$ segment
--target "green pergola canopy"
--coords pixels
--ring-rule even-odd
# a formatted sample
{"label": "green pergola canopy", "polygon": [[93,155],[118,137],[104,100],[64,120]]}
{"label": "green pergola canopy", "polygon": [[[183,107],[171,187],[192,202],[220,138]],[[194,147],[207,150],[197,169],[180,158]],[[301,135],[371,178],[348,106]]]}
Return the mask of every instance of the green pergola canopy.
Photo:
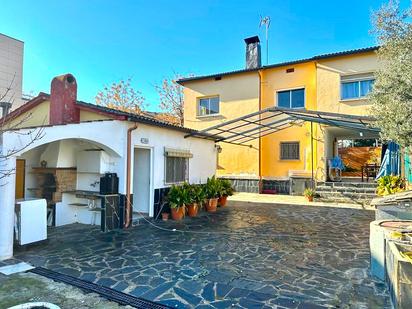
{"label": "green pergola canopy", "polygon": [[358,132],[373,133],[379,134],[380,129],[373,126],[374,122],[374,118],[366,116],[351,115],[302,109],[295,109],[275,107],[271,107],[263,110],[242,116],[205,129],[200,131],[189,134],[185,137],[194,136],[207,139],[214,139],[218,142],[222,142],[240,145],[249,145],[248,143],[259,138],[282,130],[294,126],[301,126],[306,122],[316,123],[328,126],[350,129]]}

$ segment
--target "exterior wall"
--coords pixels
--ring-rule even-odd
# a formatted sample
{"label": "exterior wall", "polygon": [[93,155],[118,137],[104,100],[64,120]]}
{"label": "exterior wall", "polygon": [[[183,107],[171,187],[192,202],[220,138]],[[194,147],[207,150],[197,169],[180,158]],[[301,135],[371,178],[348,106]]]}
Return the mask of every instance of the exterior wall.
{"label": "exterior wall", "polygon": [[[305,87],[305,109],[359,115],[368,115],[368,106],[366,100],[340,100],[341,76],[348,75],[374,72],[378,67],[377,57],[374,51],[362,54],[350,55],[280,67],[261,70],[262,81],[261,86],[262,109],[277,105],[276,98],[276,91]],[[258,72],[252,72],[227,76],[222,76],[221,80],[208,79],[196,81],[185,82],[185,126],[197,129],[203,129],[259,110],[259,101]],[[295,126],[267,136],[262,138],[261,160],[262,164],[262,176],[266,179],[281,179],[288,178],[292,173],[310,177],[312,166],[311,131],[310,124],[306,123],[301,126]],[[252,149],[229,145],[221,142],[222,152],[219,156],[218,166],[218,176],[249,176],[250,179],[259,174],[258,167],[258,140]],[[326,162],[331,156],[333,144],[333,134],[326,135],[326,127],[313,123],[313,167],[316,179],[320,180],[326,177]],[[202,118],[196,117],[197,98],[210,95],[219,95],[221,99],[221,115],[217,117]],[[295,161],[288,161],[280,160],[280,142],[300,141],[300,159]],[[287,74],[286,69],[292,68],[293,72]]]}
{"label": "exterior wall", "polygon": [[14,128],[32,127],[36,126],[49,125],[49,117],[50,101],[44,101],[38,105],[33,108],[28,112],[18,116],[9,123],[8,126]]}
{"label": "exterior wall", "polygon": [[80,110],[80,120],[81,122],[88,121],[103,120],[112,119],[108,116],[107,116],[91,112],[92,111],[88,111]]}
{"label": "exterior wall", "polygon": [[366,54],[341,57],[326,60],[322,60],[317,62],[317,109],[321,111],[333,112],[346,114],[363,115],[368,115],[368,104],[366,100],[361,99],[347,100],[341,101],[340,90],[340,79],[342,75],[347,75],[369,73],[376,71],[379,66],[377,56],[375,52],[364,53]]}
{"label": "exterior wall", "polygon": [[[310,124],[304,124],[302,127],[295,126],[267,136],[262,138],[262,176],[266,178],[273,178],[288,177],[290,171],[311,171],[311,153],[310,130]],[[316,68],[314,62],[309,62],[292,66],[275,68],[263,71],[262,76],[262,109],[273,106],[277,106],[277,102],[276,95],[277,91],[299,88],[305,88],[305,108],[311,110],[316,110]],[[300,143],[300,160],[280,160],[280,142],[297,141]],[[288,68],[293,68],[295,72],[289,73],[285,72]],[[314,126],[315,134],[317,129],[315,124]],[[314,149],[316,150],[316,144]]]}
{"label": "exterior wall", "polygon": [[[126,171],[127,133],[130,123],[121,121],[99,121],[48,127],[43,128],[43,137],[30,145],[17,155],[26,160],[26,174],[27,178],[26,188],[31,187],[34,180],[30,173],[31,167],[37,167],[45,157],[52,166],[72,166],[75,161],[76,151],[89,148],[91,144],[103,148],[113,160],[111,168],[119,176],[119,193],[126,194]],[[144,147],[152,149],[152,186],[151,190],[152,194],[150,201],[150,215],[153,215],[154,189],[169,187],[165,183],[165,165],[164,148],[187,149],[194,155],[189,160],[189,182],[194,183],[205,183],[207,178],[215,174],[216,168],[216,149],[213,141],[196,138],[184,138],[186,133],[174,130],[141,124],[132,134],[132,147]],[[22,145],[29,144],[29,135],[19,135],[18,140],[14,132],[6,132],[4,136],[4,149],[21,149]],[[96,191],[99,189],[90,187],[91,183],[99,180],[100,174],[78,173],[77,180],[77,189]],[[132,164],[131,193],[133,193],[133,162]],[[148,139],[148,143],[142,143],[142,138]],[[23,129],[21,133],[28,131]],[[131,162],[135,161],[132,156]]]}
{"label": "exterior wall", "polygon": [[[9,125],[11,127],[15,126],[19,128],[41,126],[50,124],[50,101],[47,100],[34,107],[28,112],[22,114],[11,121]],[[80,110],[80,122],[84,121],[105,120],[112,119],[111,117],[88,111]]]}
{"label": "exterior wall", "polygon": [[[159,188],[170,187],[165,182],[165,164],[164,147],[185,150],[190,150],[193,155],[189,160],[189,182],[194,183],[205,183],[208,178],[215,174],[216,168],[216,150],[213,141],[205,140],[197,138],[184,138],[185,133],[146,125],[141,125],[133,132],[132,139],[132,144],[134,148],[142,147],[151,149],[152,153],[153,171],[153,189]],[[148,140],[148,143],[142,143],[142,139]],[[132,158],[132,171],[134,161]],[[132,150],[132,157],[134,152]],[[131,187],[133,188],[133,182]]]}
{"label": "exterior wall", "polygon": [[[222,76],[221,80],[210,79],[206,81],[192,82],[186,86],[184,90],[185,100],[185,126],[199,130],[257,111],[259,108],[259,80],[257,72],[246,74],[241,74],[228,77]],[[222,149],[218,161],[217,175],[233,175],[258,176],[258,141],[254,141],[251,148],[223,143],[219,143]],[[220,111],[219,115],[208,117],[197,117],[197,104],[199,97],[219,95],[220,99]]]}
{"label": "exterior wall", "polygon": [[22,99],[22,84],[23,62],[23,56],[24,42],[18,40],[7,36],[0,33],[0,95],[4,94],[7,88],[11,86],[11,89],[4,100],[13,104],[11,109],[15,109],[19,106],[24,103]]}

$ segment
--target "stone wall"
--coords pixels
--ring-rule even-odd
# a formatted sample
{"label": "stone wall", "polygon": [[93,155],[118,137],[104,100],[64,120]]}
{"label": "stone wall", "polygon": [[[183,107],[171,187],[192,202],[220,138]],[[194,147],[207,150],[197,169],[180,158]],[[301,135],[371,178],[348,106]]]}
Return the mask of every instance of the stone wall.
{"label": "stone wall", "polygon": [[267,190],[274,191],[274,193],[279,194],[290,194],[290,180],[268,180],[264,179],[263,182],[263,191]]}
{"label": "stone wall", "polygon": [[259,180],[256,178],[249,178],[251,179],[243,178],[239,178],[221,177],[224,179],[230,180],[236,192],[244,192],[255,193],[259,193]]}
{"label": "stone wall", "polygon": [[395,308],[405,309],[408,308],[412,308],[412,264],[403,258],[400,254],[401,251],[409,251],[410,246],[403,246],[388,240],[386,248],[386,263],[387,267],[386,272],[387,283],[391,296],[392,303]]}
{"label": "stone wall", "polygon": [[[259,193],[259,180],[256,178],[235,178],[225,177],[223,178],[231,181],[232,185],[235,189],[236,192]],[[275,180],[263,179],[262,190],[272,191],[276,194],[290,194],[290,181],[286,179],[287,180]]]}

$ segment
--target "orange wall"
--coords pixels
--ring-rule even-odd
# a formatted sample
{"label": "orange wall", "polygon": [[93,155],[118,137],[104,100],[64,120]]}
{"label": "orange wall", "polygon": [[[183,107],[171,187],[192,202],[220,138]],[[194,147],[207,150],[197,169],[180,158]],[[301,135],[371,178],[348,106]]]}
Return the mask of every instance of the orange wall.
{"label": "orange wall", "polygon": [[[262,175],[265,177],[288,177],[289,171],[298,170],[311,170],[310,124],[305,124],[301,127],[295,126],[281,131],[262,138]],[[316,66],[314,62],[309,62],[288,67],[282,67],[263,71],[262,78],[262,108],[277,106],[276,95],[277,91],[286,90],[296,88],[305,88],[305,109],[316,110]],[[287,141],[300,141],[300,159],[295,161],[280,160],[280,143]],[[287,68],[294,68],[294,72],[290,73],[286,73]],[[316,125],[314,125],[314,132],[316,133]],[[314,147],[316,151],[316,140]]]}

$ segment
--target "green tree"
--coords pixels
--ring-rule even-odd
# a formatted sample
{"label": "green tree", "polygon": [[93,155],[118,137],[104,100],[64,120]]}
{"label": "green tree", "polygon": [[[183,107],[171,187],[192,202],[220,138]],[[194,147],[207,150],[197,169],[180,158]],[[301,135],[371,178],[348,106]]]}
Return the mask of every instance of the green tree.
{"label": "green tree", "polygon": [[380,46],[378,56],[380,67],[376,74],[376,78],[373,90],[369,98],[372,104],[371,113],[377,120],[377,126],[381,128],[381,136],[383,140],[393,140],[402,146],[412,146],[412,25],[410,22],[411,12],[411,8],[404,10],[400,9],[398,1],[391,1],[387,4],[382,6],[378,11],[373,14],[373,31],[376,35]]}

